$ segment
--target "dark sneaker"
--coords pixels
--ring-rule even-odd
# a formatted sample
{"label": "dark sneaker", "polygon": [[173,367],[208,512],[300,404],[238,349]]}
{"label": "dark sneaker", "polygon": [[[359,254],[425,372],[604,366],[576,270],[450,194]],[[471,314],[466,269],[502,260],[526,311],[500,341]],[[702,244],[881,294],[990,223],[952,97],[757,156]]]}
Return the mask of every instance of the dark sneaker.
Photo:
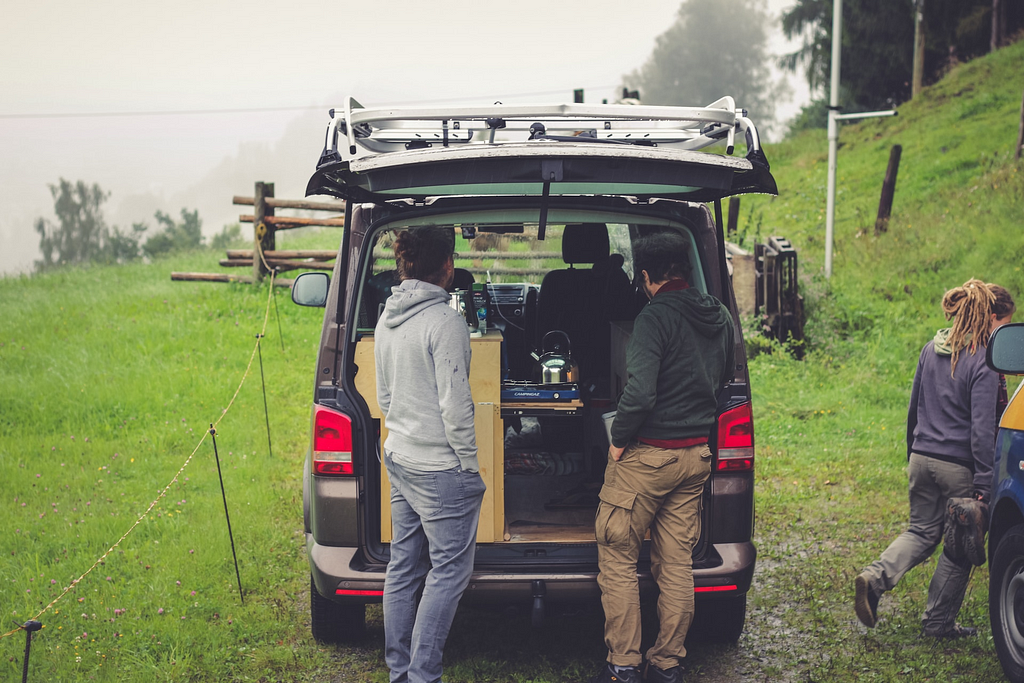
{"label": "dark sneaker", "polygon": [[652,664],[648,663],[646,670],[645,680],[649,683],[682,683],[682,666],[677,665],[668,669],[662,669],[658,668]]}
{"label": "dark sneaker", "polygon": [[877,607],[879,599],[879,594],[875,593],[871,587],[866,573],[862,573],[855,578],[855,611],[859,620],[866,626],[873,629],[877,623]]}
{"label": "dark sneaker", "polygon": [[640,667],[627,667],[617,673],[615,669],[611,664],[605,664],[601,672],[590,680],[590,683],[641,683]]}
{"label": "dark sneaker", "polygon": [[947,630],[936,633],[925,631],[924,635],[930,637],[946,639],[956,639],[977,636],[978,630],[973,627],[965,627],[958,624],[955,624]]}

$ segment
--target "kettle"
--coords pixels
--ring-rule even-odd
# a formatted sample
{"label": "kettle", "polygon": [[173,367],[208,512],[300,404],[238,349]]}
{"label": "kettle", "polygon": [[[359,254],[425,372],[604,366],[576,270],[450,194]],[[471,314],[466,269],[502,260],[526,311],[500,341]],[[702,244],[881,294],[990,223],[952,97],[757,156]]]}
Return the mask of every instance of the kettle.
{"label": "kettle", "polygon": [[536,352],[530,352],[535,361],[534,374],[534,381],[539,384],[551,384],[574,383],[578,382],[579,370],[578,365],[571,355],[569,336],[563,331],[559,330],[551,330],[543,337],[541,347],[542,355],[538,356]]}

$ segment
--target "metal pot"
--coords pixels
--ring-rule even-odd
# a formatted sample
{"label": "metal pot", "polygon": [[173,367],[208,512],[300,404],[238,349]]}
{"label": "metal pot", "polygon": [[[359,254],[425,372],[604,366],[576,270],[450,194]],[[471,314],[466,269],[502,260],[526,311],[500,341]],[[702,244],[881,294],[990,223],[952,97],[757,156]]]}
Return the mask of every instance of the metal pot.
{"label": "metal pot", "polygon": [[539,384],[552,384],[575,383],[579,380],[579,368],[571,353],[569,336],[562,330],[550,330],[543,338],[541,347],[542,355],[538,356],[534,351],[530,354],[535,359],[534,376],[534,381]]}

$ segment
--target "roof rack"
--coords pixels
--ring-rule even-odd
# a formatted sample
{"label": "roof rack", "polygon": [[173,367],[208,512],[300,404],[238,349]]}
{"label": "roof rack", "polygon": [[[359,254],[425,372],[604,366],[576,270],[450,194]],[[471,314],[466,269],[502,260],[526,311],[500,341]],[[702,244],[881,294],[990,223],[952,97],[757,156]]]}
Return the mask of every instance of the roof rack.
{"label": "roof rack", "polygon": [[578,143],[647,145],[695,151],[724,143],[728,155],[734,152],[736,133],[744,134],[748,156],[762,157],[758,132],[744,110],[737,109],[733,97],[724,97],[704,107],[655,106],[616,104],[495,105],[474,107],[368,109],[350,96],[342,109],[332,109],[324,149],[318,166],[394,152],[435,147],[453,147],[471,144],[501,145],[520,144],[533,140],[564,141]]}

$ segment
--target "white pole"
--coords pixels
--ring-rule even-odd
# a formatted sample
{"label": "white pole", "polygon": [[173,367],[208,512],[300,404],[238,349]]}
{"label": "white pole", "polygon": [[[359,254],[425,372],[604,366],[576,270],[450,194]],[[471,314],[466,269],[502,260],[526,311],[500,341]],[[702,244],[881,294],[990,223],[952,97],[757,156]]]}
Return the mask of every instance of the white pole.
{"label": "white pole", "polygon": [[837,158],[839,93],[840,77],[842,26],[842,0],[834,0],[833,14],[830,105],[828,116],[828,143],[829,147],[827,189],[825,256],[824,270],[826,278],[832,278],[832,258],[834,235],[834,217]]}

